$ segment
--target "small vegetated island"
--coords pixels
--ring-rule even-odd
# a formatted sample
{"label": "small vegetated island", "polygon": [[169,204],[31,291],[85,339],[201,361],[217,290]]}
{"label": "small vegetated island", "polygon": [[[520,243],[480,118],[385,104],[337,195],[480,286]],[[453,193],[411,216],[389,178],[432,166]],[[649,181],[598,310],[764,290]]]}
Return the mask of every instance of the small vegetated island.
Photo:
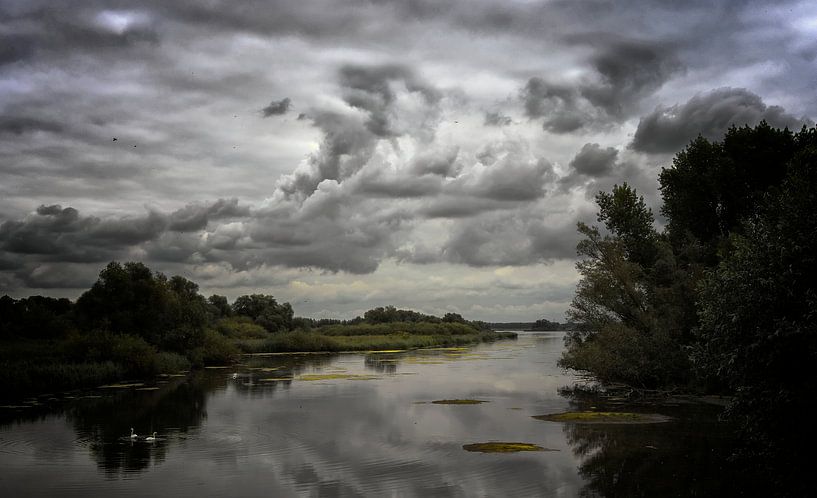
{"label": "small vegetated island", "polygon": [[413,349],[426,347],[461,346],[517,336],[511,332],[494,332],[485,323],[466,320],[458,314],[450,313],[441,318],[391,306],[375,308],[352,320],[295,318],[291,304],[278,302],[273,296],[258,294],[240,296],[231,304],[225,296],[214,295],[206,298],[198,292],[198,285],[180,276],[167,277],[138,262],[112,263],[102,270],[96,283],[75,301],[39,296],[17,299],[0,296],[0,383],[4,386],[3,397],[9,399],[25,395],[97,386],[127,379],[148,379],[160,374],[171,374],[205,366],[226,365],[236,362],[242,353],[311,352],[328,352]]}

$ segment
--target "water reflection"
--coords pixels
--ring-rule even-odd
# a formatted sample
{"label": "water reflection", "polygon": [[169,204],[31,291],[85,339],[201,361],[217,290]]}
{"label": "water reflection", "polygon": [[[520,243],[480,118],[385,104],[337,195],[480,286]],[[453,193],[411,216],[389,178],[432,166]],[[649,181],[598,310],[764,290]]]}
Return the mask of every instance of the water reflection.
{"label": "water reflection", "polygon": [[[67,421],[71,423],[79,439],[85,442],[92,457],[109,478],[142,471],[164,461],[170,442],[185,437],[188,433],[197,429],[206,417],[206,391],[214,387],[213,382],[208,382],[205,375],[198,374],[189,379],[176,381],[155,391],[125,393],[88,400],[74,405],[66,414]],[[144,437],[155,432],[160,434],[156,441],[145,441]],[[140,437],[133,439],[129,438],[130,428],[136,428]]]}
{"label": "water reflection", "polygon": [[[578,378],[555,367],[562,346],[560,334],[544,333],[470,349],[448,349],[394,353],[252,356],[234,368],[202,371],[149,392],[126,391],[114,396],[78,401],[44,418],[18,419],[14,424],[0,427],[0,463],[8,496],[39,496],[97,494],[113,497],[136,494],[276,496],[310,495],[345,496],[421,495],[440,496],[651,496],[726,493],[721,478],[727,438],[717,424],[714,412],[683,407],[664,407],[677,418],[673,423],[635,426],[580,426],[534,420],[530,416],[592,406],[593,400],[560,395],[557,388],[575,383]],[[484,454],[464,452],[462,445],[487,441],[515,441],[535,444],[558,451],[511,454]],[[159,431],[159,442],[122,440],[132,426],[141,434]],[[489,401],[479,405],[435,405],[427,402],[437,399],[477,399]],[[29,479],[46,471],[49,480]]]}

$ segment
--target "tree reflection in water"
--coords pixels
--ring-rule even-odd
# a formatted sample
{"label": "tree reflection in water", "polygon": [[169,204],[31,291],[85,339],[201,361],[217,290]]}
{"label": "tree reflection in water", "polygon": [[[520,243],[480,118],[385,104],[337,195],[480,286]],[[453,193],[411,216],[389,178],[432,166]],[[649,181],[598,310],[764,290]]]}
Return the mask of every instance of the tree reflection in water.
{"label": "tree reflection in water", "polygon": [[[566,438],[574,453],[582,461],[577,469],[586,482],[581,496],[617,496],[636,497],[675,496],[721,496],[750,495],[759,483],[734,463],[731,457],[735,449],[736,441],[730,428],[718,420],[719,407],[695,403],[676,405],[634,405],[607,404],[597,399],[592,405],[594,411],[625,411],[658,412],[672,417],[671,422],[647,424],[589,424],[565,423],[563,427]],[[576,410],[590,410],[591,402],[586,398],[573,403]]]}
{"label": "tree reflection in water", "polygon": [[[179,380],[157,390],[135,393],[127,392],[74,404],[67,414],[67,419],[72,423],[79,438],[87,441],[91,454],[99,466],[110,478],[141,471],[164,460],[169,445],[173,440],[184,439],[190,431],[195,431],[206,417],[205,396],[208,386],[200,374],[190,379]],[[159,433],[157,441],[145,442],[144,437],[155,431]],[[127,438],[132,426],[140,437],[135,440]]]}

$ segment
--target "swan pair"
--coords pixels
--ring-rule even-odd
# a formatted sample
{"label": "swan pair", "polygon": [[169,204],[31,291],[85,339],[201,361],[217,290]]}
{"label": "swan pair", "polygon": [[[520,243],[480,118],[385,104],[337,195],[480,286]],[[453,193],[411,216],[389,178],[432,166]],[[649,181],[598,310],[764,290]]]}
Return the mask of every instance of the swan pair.
{"label": "swan pair", "polygon": [[[152,436],[148,436],[143,439],[146,441],[155,441],[157,440],[156,436],[158,432],[153,432]],[[134,433],[134,429],[130,427],[130,439],[135,441],[138,437],[138,435]]]}

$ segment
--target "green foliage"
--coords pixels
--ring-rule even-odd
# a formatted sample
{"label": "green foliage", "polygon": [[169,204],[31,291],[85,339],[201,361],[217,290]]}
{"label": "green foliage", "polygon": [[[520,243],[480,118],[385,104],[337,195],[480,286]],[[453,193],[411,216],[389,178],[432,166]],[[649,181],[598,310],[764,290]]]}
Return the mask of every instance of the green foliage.
{"label": "green foliage", "polygon": [[661,328],[646,333],[638,331],[618,322],[612,322],[592,334],[572,333],[568,335],[567,349],[560,361],[560,365],[579,370],[592,372],[597,379],[603,382],[625,382],[636,387],[647,388],[683,385],[688,382],[689,363],[685,352],[674,338]]}
{"label": "green foliage", "polygon": [[77,335],[67,340],[62,346],[65,358],[70,361],[79,362],[83,361],[98,362],[110,361],[122,366],[122,370],[135,377],[152,375],[157,374],[155,360],[157,350],[155,346],[149,344],[143,339],[139,337],[126,335],[117,335],[105,332]]}
{"label": "green foliage", "polygon": [[160,374],[173,374],[186,371],[191,368],[191,363],[186,357],[175,353],[164,351],[158,351],[154,357],[155,367],[155,371]]}
{"label": "green foliage", "polygon": [[233,339],[244,339],[263,338],[267,336],[268,332],[262,327],[254,322],[251,318],[243,316],[233,316],[235,317],[223,318],[217,321],[215,325],[216,330],[224,336]]}
{"label": "green foliage", "polygon": [[68,389],[97,386],[121,379],[126,373],[122,366],[111,361],[99,362],[67,363],[59,363],[41,362],[34,358],[7,362],[0,362],[0,382],[5,387],[1,397],[16,396],[47,389],[51,392]]}
{"label": "green foliage", "polygon": [[468,324],[452,322],[447,323],[411,322],[393,322],[389,323],[379,323],[375,324],[363,323],[351,325],[331,325],[319,328],[322,335],[335,336],[387,335],[392,334],[439,335],[443,334],[450,335],[459,335],[474,334],[478,329]]}
{"label": "green foliage", "polygon": [[817,356],[817,285],[814,278],[817,271],[817,141],[811,141],[788,165],[786,178],[776,193],[769,196],[758,214],[746,221],[741,235],[733,235],[731,242],[732,250],[703,283],[700,295],[701,343],[694,357],[701,371],[736,393],[736,402],[731,410],[742,423],[747,438],[777,458],[791,459],[793,465],[817,443],[813,417],[817,403],[814,389],[817,384],[817,372],[814,367]]}
{"label": "green foliage", "polygon": [[208,318],[206,301],[197,293],[198,285],[177,275],[169,280],[159,272],[155,274],[142,263],[129,262],[122,265],[113,261],[101,273],[96,283],[78,299],[76,306],[78,323],[84,330],[101,330],[142,337],[149,343],[171,351],[183,352],[201,345]]}
{"label": "green foliage", "polygon": [[58,299],[40,296],[33,296],[16,300],[8,296],[1,296],[0,301],[0,338],[14,338],[51,339],[64,337],[73,330],[72,316],[73,304],[68,299],[62,298]]}
{"label": "green foliage", "polygon": [[625,184],[613,188],[612,194],[600,193],[597,197],[599,208],[598,220],[605,223],[610,235],[602,235],[598,228],[579,223],[578,229],[585,237],[576,248],[582,259],[576,264],[581,278],[568,314],[569,320],[583,324],[581,328],[570,332],[566,338],[566,351],[560,360],[562,366],[591,372],[602,380],[624,382],[641,387],[687,384],[690,371],[684,350],[689,335],[673,320],[684,314],[684,303],[677,291],[677,280],[671,277],[678,273],[675,261],[668,243],[653,227],[653,215],[635,191]]}
{"label": "green foliage", "polygon": [[263,327],[270,332],[286,331],[292,329],[292,324],[294,312],[290,304],[288,303],[279,304],[272,295],[253,294],[241,296],[233,303],[232,309],[235,314],[251,318],[254,322]]}
{"label": "green foliage", "polygon": [[635,190],[625,183],[621,186],[615,185],[611,193],[600,192],[596,197],[596,201],[599,207],[598,218],[623,246],[624,256],[627,260],[644,268],[648,268],[654,263],[657,250],[656,246],[658,235],[653,226],[654,220],[652,212],[646,205],[643,198],[638,196]]}
{"label": "green foliage", "polygon": [[226,297],[224,296],[213,294],[207,300],[214,317],[219,318],[232,316],[233,312],[231,307]]}
{"label": "green foliage", "polygon": [[[699,342],[712,342],[714,335],[694,335],[698,325],[698,288],[705,274],[722,259],[742,250],[740,246],[746,220],[754,218],[763,200],[778,190],[794,159],[816,144],[815,129],[804,129],[796,134],[761,124],[755,127],[730,128],[722,142],[712,142],[700,137],[675,156],[672,168],[661,170],[660,187],[664,202],[661,210],[668,222],[666,232],[658,233],[653,227],[653,217],[643,200],[627,185],[615,186],[611,193],[600,192],[596,199],[599,207],[598,221],[604,223],[609,234],[604,236],[598,228],[579,223],[579,232],[585,236],[577,247],[581,260],[577,265],[581,278],[568,316],[572,321],[584,324],[582,328],[569,334],[562,365],[592,372],[602,378],[648,387],[677,385],[694,381],[709,389],[723,387],[723,378],[707,355],[699,354],[693,359],[699,367],[693,371],[688,354],[692,349],[707,350]],[[756,312],[774,317],[774,310],[762,308]],[[797,229],[809,234],[802,222]],[[729,293],[727,285],[719,291]],[[813,210],[804,203],[802,209]],[[792,202],[781,198],[781,204]]]}
{"label": "green foliage", "polygon": [[371,324],[376,324],[400,322],[439,322],[439,318],[409,310],[398,309],[393,306],[387,306],[385,307],[379,307],[366,311],[363,318],[364,321]]}
{"label": "green foliage", "polygon": [[740,233],[742,220],[753,214],[759,202],[770,188],[780,184],[786,173],[787,165],[801,145],[797,143],[810,132],[805,129],[796,135],[787,130],[776,130],[763,122],[755,127],[729,128],[722,142],[712,142],[700,137],[676,155],[671,168],[662,170],[659,179],[663,202],[662,212],[668,219],[668,232],[676,248],[688,244],[691,239],[701,244],[703,262],[709,266],[717,264],[717,255],[733,232]]}
{"label": "green foliage", "polygon": [[201,361],[203,365],[227,365],[233,363],[240,352],[236,345],[218,332],[208,329],[205,334],[203,344],[201,348],[201,353],[196,352],[196,359]]}
{"label": "green foliage", "polygon": [[[246,340],[237,342],[238,347],[245,353],[270,352],[327,352],[404,349],[411,349],[433,347],[461,346],[500,338],[498,334],[484,333],[477,332],[472,329],[470,334],[424,334],[396,333],[357,335],[337,335],[329,336],[317,331],[300,331],[272,334],[269,339],[259,340]],[[502,338],[510,338],[505,334]]]}

